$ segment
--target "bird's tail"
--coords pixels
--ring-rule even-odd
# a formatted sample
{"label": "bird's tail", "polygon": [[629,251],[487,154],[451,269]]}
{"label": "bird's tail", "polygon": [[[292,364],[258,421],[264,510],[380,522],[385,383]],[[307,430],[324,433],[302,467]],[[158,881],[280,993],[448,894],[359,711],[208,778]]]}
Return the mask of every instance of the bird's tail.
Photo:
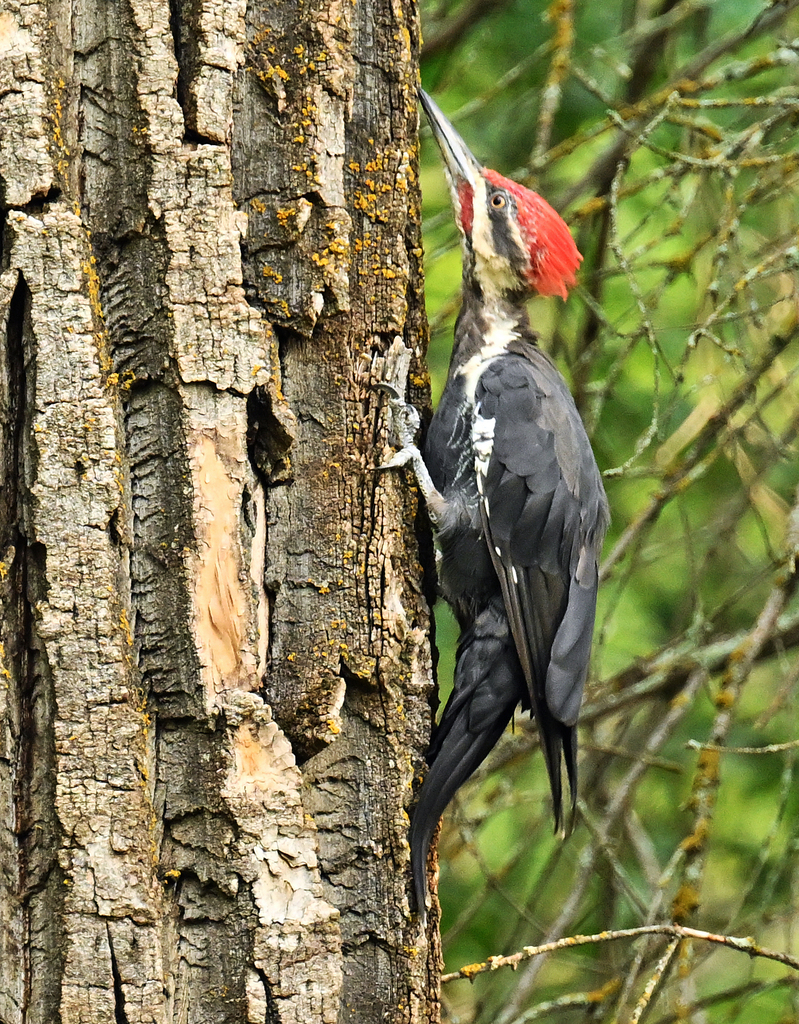
{"label": "bird's tail", "polygon": [[426,862],[432,835],[443,812],[456,792],[488,755],[509,722],[518,703],[526,693],[526,686],[504,610],[489,606],[461,636],[458,650],[453,689],[433,738],[427,757],[429,766],[412,819],[409,836],[414,883],[418,910],[424,917],[426,905]]}

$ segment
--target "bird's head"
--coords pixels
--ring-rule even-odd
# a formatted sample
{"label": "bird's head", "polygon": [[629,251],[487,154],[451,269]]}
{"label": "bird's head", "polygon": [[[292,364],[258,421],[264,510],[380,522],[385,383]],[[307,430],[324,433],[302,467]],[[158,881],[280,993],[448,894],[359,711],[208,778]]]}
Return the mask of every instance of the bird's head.
{"label": "bird's head", "polygon": [[420,99],[443,157],[458,226],[464,238],[464,273],[486,293],[498,296],[531,294],[567,296],[569,288],[576,283],[575,273],[582,259],[566,224],[557,212],[535,192],[479,164],[458,134],[429,95],[420,90]]}

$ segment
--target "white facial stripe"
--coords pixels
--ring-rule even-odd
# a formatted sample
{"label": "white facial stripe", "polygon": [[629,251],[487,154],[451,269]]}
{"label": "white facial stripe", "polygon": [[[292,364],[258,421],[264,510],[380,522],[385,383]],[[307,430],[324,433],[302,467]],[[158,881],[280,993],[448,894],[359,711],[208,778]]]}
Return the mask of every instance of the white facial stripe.
{"label": "white facial stripe", "polygon": [[492,233],[492,227],[486,209],[487,192],[485,180],[481,176],[475,184],[473,201],[474,205],[474,216],[472,232],[472,243],[475,254],[485,259],[493,256]]}

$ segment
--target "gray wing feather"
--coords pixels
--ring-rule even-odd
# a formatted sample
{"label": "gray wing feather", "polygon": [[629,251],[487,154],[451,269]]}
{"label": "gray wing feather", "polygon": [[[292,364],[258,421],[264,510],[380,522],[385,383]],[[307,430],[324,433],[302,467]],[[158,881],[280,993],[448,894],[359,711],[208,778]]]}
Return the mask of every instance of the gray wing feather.
{"label": "gray wing feather", "polygon": [[484,422],[494,421],[490,457],[475,461],[481,480],[483,528],[500,584],[513,635],[529,691],[530,704],[539,724],[557,811],[560,803],[560,756],[563,749],[570,778],[575,774],[573,728],[577,720],[588,664],[595,613],[598,556],[607,523],[607,502],[591,448],[572,398],[558,372],[541,351],[529,346],[530,352],[503,355],[492,362],[482,374],[475,393],[476,415]]}

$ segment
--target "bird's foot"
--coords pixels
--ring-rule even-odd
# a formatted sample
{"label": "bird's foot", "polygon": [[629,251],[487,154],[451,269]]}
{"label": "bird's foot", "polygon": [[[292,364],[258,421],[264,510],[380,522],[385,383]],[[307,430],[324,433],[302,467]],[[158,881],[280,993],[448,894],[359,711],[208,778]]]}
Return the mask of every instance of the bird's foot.
{"label": "bird's foot", "polygon": [[374,386],[387,396],[390,419],[390,433],[399,445],[399,450],[385,463],[376,468],[380,471],[408,466],[414,473],[420,490],[435,521],[433,510],[442,499],[434,485],[415,440],[420,424],[420,416],[415,407],[403,401],[410,361],[410,351],[401,343],[401,339],[395,339],[386,357],[386,378]]}
{"label": "bird's foot", "polygon": [[402,396],[394,384],[387,382],[382,382],[375,387],[387,395],[391,426],[390,431],[402,449],[414,447],[414,441],[420,425],[420,415],[414,406],[404,402]]}
{"label": "bird's foot", "polygon": [[389,460],[378,468],[384,470],[407,466],[413,470],[422,493],[426,499],[437,493],[420,451],[414,441],[419,428],[420,420],[419,414],[415,407],[404,402],[391,385],[382,384],[378,386],[389,396],[389,408],[391,416],[391,432],[401,446]]}
{"label": "bird's foot", "polygon": [[415,444],[406,444],[396,452],[389,460],[378,467],[380,471],[396,468],[400,468],[408,466],[413,470],[417,477],[427,475],[427,470],[422,457],[421,453]]}

